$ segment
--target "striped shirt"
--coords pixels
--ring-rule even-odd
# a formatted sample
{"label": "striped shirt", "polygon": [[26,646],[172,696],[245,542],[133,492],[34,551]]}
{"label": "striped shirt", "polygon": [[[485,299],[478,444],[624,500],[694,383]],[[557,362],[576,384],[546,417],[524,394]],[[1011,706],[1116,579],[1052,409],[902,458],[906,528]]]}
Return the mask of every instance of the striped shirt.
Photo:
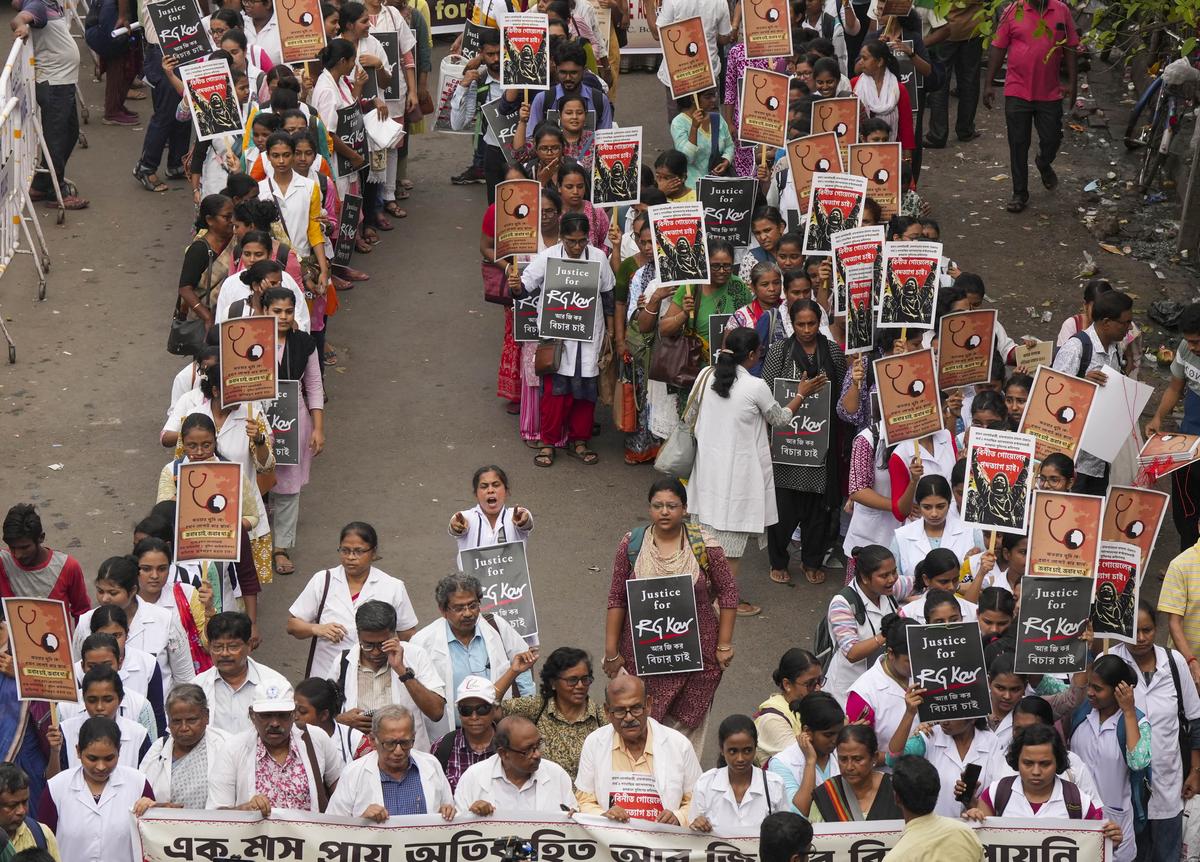
{"label": "striped shirt", "polygon": [[1178,554],[1168,565],[1158,600],[1158,611],[1182,616],[1182,627],[1192,655],[1200,654],[1200,543]]}

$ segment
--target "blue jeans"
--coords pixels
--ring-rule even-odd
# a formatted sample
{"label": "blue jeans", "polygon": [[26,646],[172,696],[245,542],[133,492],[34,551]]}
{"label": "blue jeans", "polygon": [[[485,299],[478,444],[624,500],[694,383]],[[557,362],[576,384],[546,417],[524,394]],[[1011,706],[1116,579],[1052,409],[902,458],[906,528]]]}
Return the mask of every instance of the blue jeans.
{"label": "blue jeans", "polygon": [[143,75],[152,88],[153,113],[147,125],[142,152],[137,166],[145,173],[155,173],[159,167],[164,149],[167,149],[167,166],[172,170],[181,168],[190,141],[191,125],[176,119],[176,113],[181,97],[164,77],[161,66],[162,54],[160,47],[146,43],[144,47],[144,60]]}
{"label": "blue jeans", "polygon": [[1183,817],[1182,812],[1173,818],[1148,820],[1145,830],[1138,836],[1136,862],[1178,862],[1181,856],[1182,846],[1182,825]]}

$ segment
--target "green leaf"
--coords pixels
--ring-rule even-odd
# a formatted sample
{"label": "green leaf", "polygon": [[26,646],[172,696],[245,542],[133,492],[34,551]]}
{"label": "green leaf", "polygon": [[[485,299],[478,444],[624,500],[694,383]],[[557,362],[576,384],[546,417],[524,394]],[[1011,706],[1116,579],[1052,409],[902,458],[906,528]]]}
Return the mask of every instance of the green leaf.
{"label": "green leaf", "polygon": [[1190,55],[1196,48],[1197,40],[1195,37],[1191,37],[1183,41],[1181,48],[1181,56],[1186,57]]}

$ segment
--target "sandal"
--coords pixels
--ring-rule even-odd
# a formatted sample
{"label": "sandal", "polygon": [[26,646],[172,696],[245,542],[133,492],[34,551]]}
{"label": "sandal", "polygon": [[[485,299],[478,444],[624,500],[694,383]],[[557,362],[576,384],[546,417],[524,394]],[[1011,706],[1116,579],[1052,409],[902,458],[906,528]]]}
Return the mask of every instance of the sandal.
{"label": "sandal", "polygon": [[355,239],[355,248],[357,253],[362,254],[370,254],[373,250],[373,246],[367,239],[360,237]]}
{"label": "sandal", "polygon": [[329,348],[323,355],[323,361],[326,366],[336,366],[338,363],[338,358],[336,352]]}
{"label": "sandal", "polygon": [[556,452],[553,447],[540,447],[539,452],[534,458],[534,462],[536,466],[548,468],[553,465],[555,458]]}
{"label": "sandal", "polygon": [[759,615],[762,611],[761,607],[750,603],[740,599],[736,612],[739,617],[746,617]]}
{"label": "sandal", "polygon": [[509,415],[519,415],[520,411],[520,402],[509,401],[506,405],[506,413]]}
{"label": "sandal", "polygon": [[400,181],[400,185],[406,190],[410,190],[414,188],[414,182],[408,179],[404,179]]}
{"label": "sandal", "polygon": [[385,232],[393,230],[394,226],[392,222],[382,215],[377,215],[375,222],[374,227]]}
{"label": "sandal", "polygon": [[135,167],[133,171],[133,176],[143,187],[146,191],[159,193],[168,191],[169,187],[163,182],[152,172],[145,172]]}
{"label": "sandal", "polygon": [[384,208],[387,213],[392,216],[398,218],[407,218],[407,212],[403,209],[394,201],[389,201]]}
{"label": "sandal", "polygon": [[395,191],[395,200],[406,200],[410,198],[410,193],[407,189],[400,188]]}
{"label": "sandal", "polygon": [[168,167],[165,172],[165,175],[168,180],[181,180],[186,178],[187,174],[185,169],[182,165],[174,168]]}
{"label": "sandal", "polygon": [[805,577],[810,584],[817,585],[824,584],[826,580],[826,575],[823,569],[819,568],[811,569],[805,566]]}
{"label": "sandal", "polygon": [[598,454],[588,449],[585,442],[579,441],[574,446],[567,449],[567,454],[585,464],[590,466],[598,463]]}
{"label": "sandal", "polygon": [[[282,576],[290,575],[294,573],[295,569],[287,550],[283,549],[275,549],[272,555],[274,572]],[[284,563],[279,562],[281,557],[288,562]]]}
{"label": "sandal", "polygon": [[790,586],[792,583],[792,579],[790,573],[784,570],[771,569],[769,576],[771,581],[777,584]]}

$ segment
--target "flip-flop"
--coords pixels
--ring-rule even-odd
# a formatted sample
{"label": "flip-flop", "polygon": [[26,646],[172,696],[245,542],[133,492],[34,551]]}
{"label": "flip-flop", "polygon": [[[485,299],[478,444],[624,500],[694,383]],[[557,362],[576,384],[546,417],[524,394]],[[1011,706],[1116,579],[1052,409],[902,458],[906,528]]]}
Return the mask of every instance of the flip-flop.
{"label": "flip-flop", "polygon": [[[292,575],[295,571],[295,568],[286,549],[276,549],[272,555],[272,564],[274,572],[282,576]],[[279,557],[281,557],[287,560],[286,569],[280,565]]]}
{"label": "flip-flop", "polygon": [[336,366],[338,363],[337,353],[331,350],[325,352],[323,356],[325,366]]}
{"label": "flip-flop", "polygon": [[815,569],[810,569],[806,567],[805,570],[805,577],[810,584],[817,585],[824,584],[826,580],[826,575],[823,569],[819,568]]}
{"label": "flip-flop", "polygon": [[762,611],[762,607],[744,601],[740,601],[736,612],[738,616],[746,616],[746,617],[759,615]]}
{"label": "flip-flop", "polygon": [[772,569],[769,575],[771,581],[777,584],[790,586],[792,583],[792,579],[790,573],[783,571],[783,577],[777,576],[777,572],[783,570],[776,570]]}
{"label": "flip-flop", "polygon": [[580,443],[566,449],[567,454],[571,457],[576,459],[589,466],[593,466],[598,463],[599,457],[597,453],[587,448],[586,444]]}

